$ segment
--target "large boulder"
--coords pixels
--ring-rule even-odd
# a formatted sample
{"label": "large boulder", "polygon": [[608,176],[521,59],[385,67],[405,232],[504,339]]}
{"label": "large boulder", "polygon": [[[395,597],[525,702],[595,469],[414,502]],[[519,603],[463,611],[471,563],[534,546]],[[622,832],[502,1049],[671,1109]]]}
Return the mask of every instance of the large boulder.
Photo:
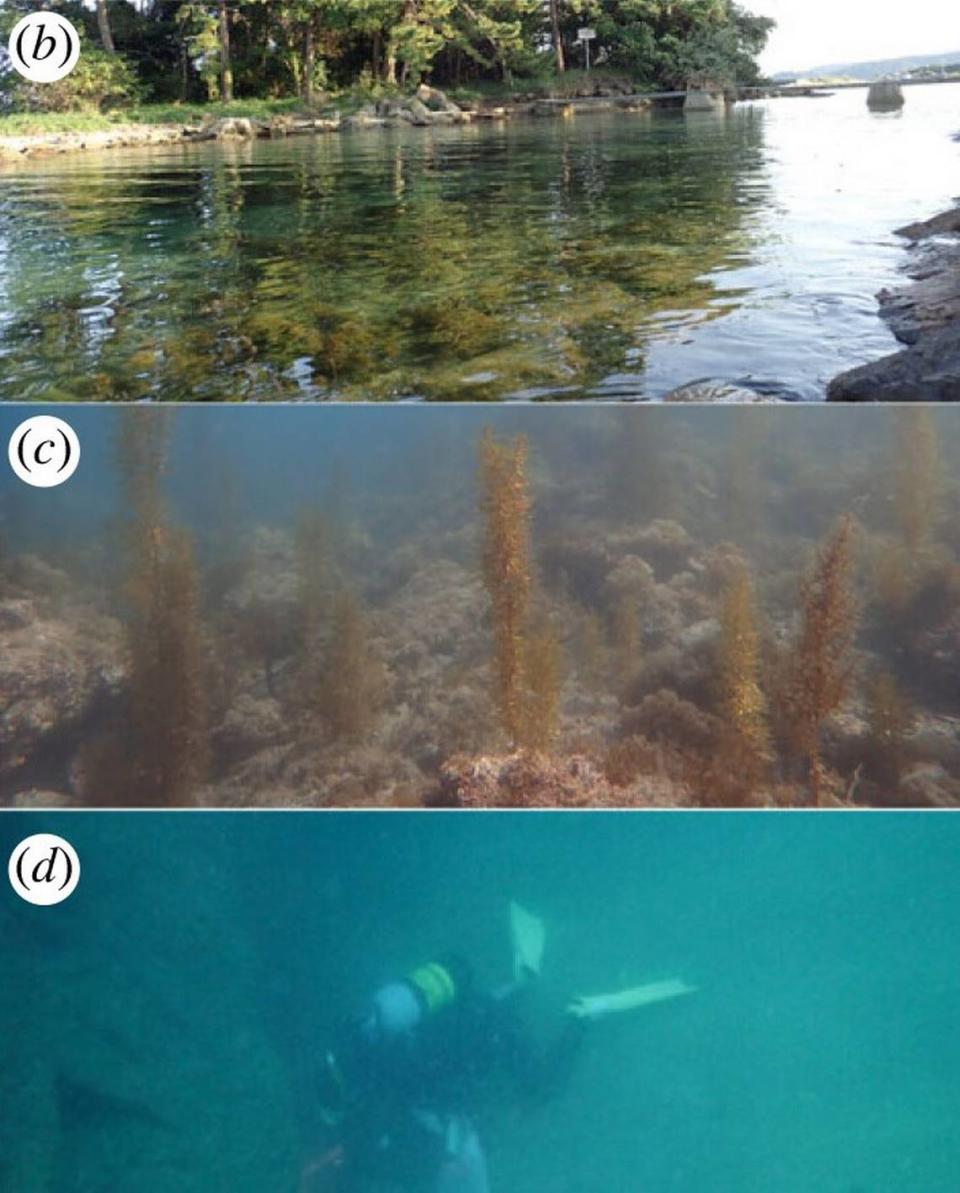
{"label": "large boulder", "polygon": [[412,122],[415,126],[424,127],[431,125],[433,122],[433,114],[422,101],[417,98],[413,98],[407,102],[407,108],[412,118]]}
{"label": "large boulder", "polygon": [[902,109],[905,104],[905,98],[902,86],[894,81],[881,81],[871,85],[867,99],[868,107],[873,111],[896,111]]}
{"label": "large boulder", "polygon": [[725,98],[722,94],[718,95],[706,90],[691,88],[687,93],[684,103],[684,111],[689,112],[705,112],[710,113],[726,111],[726,103]]}
{"label": "large boulder", "polygon": [[781,404],[781,399],[723,381],[703,380],[690,383],[673,390],[664,397],[664,401],[670,403],[736,405],[758,405]]}
{"label": "large boulder", "polygon": [[842,374],[829,385],[828,394],[829,401],[892,402],[960,402],[960,322],[923,337],[914,347]]}
{"label": "large boulder", "polygon": [[456,116],[463,115],[462,109],[441,91],[422,84],[416,92],[416,98],[430,110]]}
{"label": "large boulder", "polygon": [[258,134],[257,129],[252,120],[245,118],[228,117],[219,119],[206,123],[196,135],[194,139],[218,141],[241,140],[254,140]]}
{"label": "large boulder", "polygon": [[28,772],[33,759],[73,734],[78,736],[101,704],[116,694],[123,677],[123,642],[118,623],[91,610],[32,593],[13,596],[0,602],[0,764],[0,782],[14,782],[19,773]]}

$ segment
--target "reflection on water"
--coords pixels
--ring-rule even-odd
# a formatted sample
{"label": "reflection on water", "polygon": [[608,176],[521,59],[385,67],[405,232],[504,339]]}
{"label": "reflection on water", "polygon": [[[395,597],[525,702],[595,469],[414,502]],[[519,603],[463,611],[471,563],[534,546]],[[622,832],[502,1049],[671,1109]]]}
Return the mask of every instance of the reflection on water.
{"label": "reflection on water", "polygon": [[415,130],[243,145],[169,148],[33,162],[0,180],[0,397],[7,399],[144,399],[491,398],[515,396],[656,396],[703,375],[779,383],[797,397],[817,398],[836,371],[890,350],[893,340],[875,316],[874,292],[894,279],[899,254],[892,227],[931,212],[951,196],[952,87],[913,88],[903,116],[871,117],[858,90],[826,100],[743,105],[726,118],[620,114],[425,133]]}

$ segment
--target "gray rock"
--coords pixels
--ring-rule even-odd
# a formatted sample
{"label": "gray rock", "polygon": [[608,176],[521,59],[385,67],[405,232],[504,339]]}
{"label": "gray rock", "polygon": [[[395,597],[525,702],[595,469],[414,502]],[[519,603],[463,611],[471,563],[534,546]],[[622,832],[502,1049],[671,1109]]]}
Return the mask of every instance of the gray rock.
{"label": "gray rock", "polygon": [[843,374],[832,382],[828,390],[828,401],[896,402],[960,402],[960,322],[924,336],[914,347]]}
{"label": "gray rock", "polygon": [[891,81],[873,83],[869,90],[867,99],[868,107],[874,111],[895,111],[903,108],[905,104],[905,98],[903,90],[899,83]]}
{"label": "gray rock", "polygon": [[444,92],[422,84],[417,90],[416,98],[430,110],[455,116],[462,115],[462,109],[447,97]]}
{"label": "gray rock", "polygon": [[365,111],[360,111],[344,119],[340,126],[343,131],[350,131],[386,127],[387,120]]}
{"label": "gray rock", "polygon": [[896,234],[912,240],[920,240],[932,236],[956,233],[960,233],[960,205],[928,220],[911,224],[896,230]]}
{"label": "gray rock", "polygon": [[908,286],[880,293],[881,313],[900,342],[913,346],[925,335],[939,330],[960,320],[960,242],[953,246],[928,242],[919,247],[909,273],[912,283]]}
{"label": "gray rock", "polygon": [[689,89],[684,104],[684,111],[711,112],[717,112],[725,110],[726,104],[723,96],[716,96],[708,91]]}
{"label": "gray rock", "polygon": [[530,114],[536,117],[568,117],[573,115],[575,110],[573,105],[569,104],[546,100],[534,102],[530,109]]}
{"label": "gray rock", "polygon": [[409,100],[406,106],[408,111],[412,117],[412,123],[419,127],[425,127],[432,124],[432,113],[421,100],[414,98]]}
{"label": "gray rock", "polygon": [[666,403],[694,403],[729,405],[755,404],[762,405],[782,404],[780,399],[758,393],[730,383],[710,380],[703,380],[684,385],[672,391],[664,397]]}

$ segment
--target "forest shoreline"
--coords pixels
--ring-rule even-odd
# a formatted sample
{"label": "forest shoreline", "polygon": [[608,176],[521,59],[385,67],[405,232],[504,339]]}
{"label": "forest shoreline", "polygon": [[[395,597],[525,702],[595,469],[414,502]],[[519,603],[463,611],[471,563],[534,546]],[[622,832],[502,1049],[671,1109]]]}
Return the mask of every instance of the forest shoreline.
{"label": "forest shoreline", "polygon": [[618,82],[587,92],[565,95],[539,95],[522,91],[496,99],[453,100],[444,92],[424,85],[411,96],[393,96],[358,104],[349,102],[316,110],[278,108],[274,112],[257,105],[233,104],[227,111],[218,106],[200,116],[195,110],[188,118],[171,120],[163,116],[96,127],[97,117],[89,128],[54,127],[48,130],[5,134],[0,119],[0,167],[21,160],[83,151],[110,150],[215,141],[248,141],[405,127],[428,128],[530,118],[560,119],[575,110],[644,113],[659,107],[678,107],[681,101],[653,100]]}

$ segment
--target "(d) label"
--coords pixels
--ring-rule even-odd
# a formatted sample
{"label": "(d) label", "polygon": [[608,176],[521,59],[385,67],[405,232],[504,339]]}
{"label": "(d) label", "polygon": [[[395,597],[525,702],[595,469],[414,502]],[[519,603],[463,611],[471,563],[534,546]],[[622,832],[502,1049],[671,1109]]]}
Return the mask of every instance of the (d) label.
{"label": "(d) label", "polygon": [[55,905],[67,899],[75,889],[80,879],[80,864],[78,855],[72,845],[58,835],[40,833],[22,840],[14,849],[8,862],[8,874],[11,884],[18,895],[31,904],[43,906]]}

